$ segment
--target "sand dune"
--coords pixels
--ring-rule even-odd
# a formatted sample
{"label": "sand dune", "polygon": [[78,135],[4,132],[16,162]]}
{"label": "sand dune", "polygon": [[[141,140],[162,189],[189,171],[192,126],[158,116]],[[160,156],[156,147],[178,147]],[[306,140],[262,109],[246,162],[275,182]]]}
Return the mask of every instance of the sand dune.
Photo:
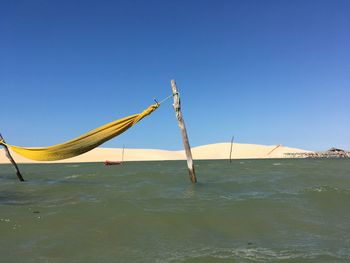
{"label": "sand dune", "polygon": [[[264,145],[234,143],[232,151],[232,159],[270,158],[284,158],[284,153],[305,152],[310,152],[310,151],[278,145],[272,145],[268,146]],[[143,161],[166,160],[185,160],[185,155],[184,151],[172,151],[152,149],[125,149],[124,161]],[[101,162],[107,160],[120,160],[122,155],[122,149],[118,148],[97,148],[82,155],[72,158],[60,161],[50,162],[48,163],[62,163],[85,162]],[[192,148],[192,152],[194,160],[228,159],[230,152],[230,143],[216,143],[218,144],[213,144],[195,147]],[[12,153],[15,160],[19,163],[44,163],[30,160],[16,154],[17,153]],[[6,157],[3,148],[0,151],[0,163],[10,163]]]}

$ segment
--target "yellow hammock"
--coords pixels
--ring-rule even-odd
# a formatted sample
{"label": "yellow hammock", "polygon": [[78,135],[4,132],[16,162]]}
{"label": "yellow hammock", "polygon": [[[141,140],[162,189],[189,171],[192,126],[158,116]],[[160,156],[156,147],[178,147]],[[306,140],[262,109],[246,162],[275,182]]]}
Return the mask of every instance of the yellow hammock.
{"label": "yellow hammock", "polygon": [[47,147],[35,147],[27,148],[10,145],[1,140],[0,139],[0,144],[5,145],[15,152],[29,159],[40,161],[52,161],[65,159],[77,156],[87,152],[97,147],[103,143],[115,137],[124,132],[145,117],[150,114],[158,108],[160,104],[158,103],[150,106],[141,113],[133,115],[111,122],[93,130],[81,136],[67,142]]}

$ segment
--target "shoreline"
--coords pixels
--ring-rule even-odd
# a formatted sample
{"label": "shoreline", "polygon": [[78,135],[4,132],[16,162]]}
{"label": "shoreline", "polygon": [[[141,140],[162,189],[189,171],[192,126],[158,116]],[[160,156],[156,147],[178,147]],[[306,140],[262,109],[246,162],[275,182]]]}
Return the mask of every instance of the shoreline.
{"label": "shoreline", "polygon": [[[284,153],[309,153],[314,151],[288,147],[281,145],[266,145],[250,144],[234,143],[232,151],[232,160],[259,159],[288,159],[291,157],[286,157]],[[71,158],[63,160],[46,162],[29,160],[11,151],[11,153],[16,162],[21,164],[30,163],[37,164],[44,163],[89,163],[104,162],[105,160],[116,161],[120,161],[122,156],[122,148],[103,148],[98,147],[87,153]],[[184,150],[177,151],[153,149],[141,149],[125,148],[124,162],[137,161],[163,161],[186,160]],[[217,143],[193,147],[192,150],[193,160],[229,160],[231,143]],[[0,149],[0,164],[5,164],[10,163],[6,157],[3,149]]]}

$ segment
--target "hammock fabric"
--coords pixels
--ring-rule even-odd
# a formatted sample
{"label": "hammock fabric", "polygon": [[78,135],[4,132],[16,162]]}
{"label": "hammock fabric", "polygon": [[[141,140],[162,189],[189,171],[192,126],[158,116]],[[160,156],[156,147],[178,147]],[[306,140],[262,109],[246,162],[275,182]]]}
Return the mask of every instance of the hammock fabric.
{"label": "hammock fabric", "polygon": [[0,145],[4,145],[6,146],[15,152],[29,159],[40,161],[52,161],[65,159],[77,156],[87,152],[97,147],[103,143],[115,137],[124,132],[145,117],[150,114],[158,108],[159,104],[158,103],[150,106],[141,113],[133,115],[111,122],[93,130],[81,136],[67,142],[47,147],[34,147],[32,148],[20,147],[8,144],[3,141],[0,141]]}

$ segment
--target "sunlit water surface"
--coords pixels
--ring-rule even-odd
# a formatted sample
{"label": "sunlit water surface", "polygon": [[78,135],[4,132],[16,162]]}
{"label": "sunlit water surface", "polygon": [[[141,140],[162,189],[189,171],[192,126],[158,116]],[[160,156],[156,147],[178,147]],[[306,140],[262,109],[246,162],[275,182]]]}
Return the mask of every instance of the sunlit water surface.
{"label": "sunlit water surface", "polygon": [[19,165],[27,182],[23,183],[18,182],[10,165],[0,165],[0,262],[51,262],[225,262],[350,262],[350,160],[280,160],[235,160],[231,164],[227,161],[196,161],[196,169],[199,183],[193,186],[189,181],[185,162],[133,162],[107,167],[100,163],[75,164]]}

